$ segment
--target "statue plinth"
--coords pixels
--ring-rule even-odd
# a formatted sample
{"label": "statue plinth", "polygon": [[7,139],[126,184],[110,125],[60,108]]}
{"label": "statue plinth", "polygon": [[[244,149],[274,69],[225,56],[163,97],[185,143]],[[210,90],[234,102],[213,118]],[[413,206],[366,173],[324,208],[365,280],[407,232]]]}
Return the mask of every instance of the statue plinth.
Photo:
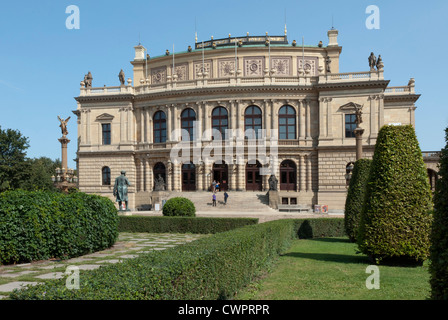
{"label": "statue plinth", "polygon": [[270,207],[274,209],[278,209],[279,199],[279,195],[277,190],[270,190],[268,191],[269,207]]}

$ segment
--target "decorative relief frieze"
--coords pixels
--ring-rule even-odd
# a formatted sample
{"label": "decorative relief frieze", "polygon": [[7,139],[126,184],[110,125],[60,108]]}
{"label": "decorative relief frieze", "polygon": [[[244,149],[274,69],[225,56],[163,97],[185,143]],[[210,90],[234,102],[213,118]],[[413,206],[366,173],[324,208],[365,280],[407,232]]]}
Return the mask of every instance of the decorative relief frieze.
{"label": "decorative relief frieze", "polygon": [[302,70],[302,66],[304,65],[304,66],[305,73],[308,69],[309,71],[309,75],[312,76],[317,76],[318,72],[317,73],[318,63],[318,58],[316,57],[298,57],[298,69],[299,71]]}
{"label": "decorative relief frieze", "polygon": [[235,69],[235,59],[223,59],[218,61],[218,76],[219,78],[224,77],[228,77],[232,75],[232,70],[234,73]]}
{"label": "decorative relief frieze", "polygon": [[286,76],[292,75],[291,74],[291,57],[272,57],[271,60],[272,67],[270,68],[275,70],[275,75]]}
{"label": "decorative relief frieze", "polygon": [[151,79],[152,84],[161,84],[166,82],[166,67],[163,67],[159,68],[151,69]]}
{"label": "decorative relief frieze", "polygon": [[194,62],[194,75],[195,79],[200,78],[198,75],[200,73],[208,72],[208,77],[211,78],[212,76],[212,61],[210,60],[208,60],[203,63],[201,62],[203,61]]}
{"label": "decorative relief frieze", "polygon": [[180,65],[176,65],[175,68],[175,73],[177,76],[177,81],[183,81],[188,80],[188,64],[182,64]]}
{"label": "decorative relief frieze", "polygon": [[252,76],[258,77],[259,76],[263,76],[264,62],[264,57],[249,57],[244,59],[244,75],[249,77]]}

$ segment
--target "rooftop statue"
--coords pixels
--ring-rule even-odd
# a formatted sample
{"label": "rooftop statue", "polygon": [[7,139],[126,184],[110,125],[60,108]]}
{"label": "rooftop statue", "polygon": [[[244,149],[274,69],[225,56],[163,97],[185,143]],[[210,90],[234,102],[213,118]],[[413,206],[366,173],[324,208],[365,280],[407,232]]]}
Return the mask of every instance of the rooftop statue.
{"label": "rooftop statue", "polygon": [[91,72],[89,71],[84,77],[84,83],[86,88],[91,87],[92,87],[92,82],[93,78]]}
{"label": "rooftop statue", "polygon": [[119,78],[119,80],[122,86],[123,85],[125,84],[125,75],[122,69],[121,70],[118,76]]}
{"label": "rooftop statue", "polygon": [[377,64],[377,60],[373,52],[372,51],[368,59],[369,63],[370,70],[373,71],[374,71],[375,68]]}

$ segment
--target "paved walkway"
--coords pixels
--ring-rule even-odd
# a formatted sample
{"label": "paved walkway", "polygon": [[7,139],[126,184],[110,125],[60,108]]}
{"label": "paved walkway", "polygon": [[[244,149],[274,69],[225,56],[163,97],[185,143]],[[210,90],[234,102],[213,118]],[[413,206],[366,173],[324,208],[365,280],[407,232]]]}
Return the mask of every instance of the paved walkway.
{"label": "paved walkway", "polygon": [[9,292],[27,285],[34,285],[47,279],[57,279],[63,277],[68,266],[78,266],[81,275],[83,270],[89,270],[98,268],[101,266],[113,263],[118,263],[124,259],[132,258],[137,256],[142,253],[154,250],[162,250],[192,241],[204,236],[205,235],[187,234],[166,234],[144,233],[120,233],[119,238],[113,247],[108,249],[68,260],[54,260],[54,259],[16,265],[8,265],[0,266],[0,300],[8,297]]}

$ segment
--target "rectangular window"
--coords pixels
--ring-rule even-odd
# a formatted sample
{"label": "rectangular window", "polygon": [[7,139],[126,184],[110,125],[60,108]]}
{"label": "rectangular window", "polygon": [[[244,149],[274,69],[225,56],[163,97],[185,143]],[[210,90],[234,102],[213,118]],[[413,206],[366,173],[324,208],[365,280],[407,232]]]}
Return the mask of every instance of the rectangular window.
{"label": "rectangular window", "polygon": [[346,114],[345,117],[345,137],[347,138],[351,138],[355,137],[355,135],[354,131],[356,128],[356,115],[354,114]]}
{"label": "rectangular window", "polygon": [[111,143],[111,124],[102,124],[102,140],[103,145],[110,145]]}

